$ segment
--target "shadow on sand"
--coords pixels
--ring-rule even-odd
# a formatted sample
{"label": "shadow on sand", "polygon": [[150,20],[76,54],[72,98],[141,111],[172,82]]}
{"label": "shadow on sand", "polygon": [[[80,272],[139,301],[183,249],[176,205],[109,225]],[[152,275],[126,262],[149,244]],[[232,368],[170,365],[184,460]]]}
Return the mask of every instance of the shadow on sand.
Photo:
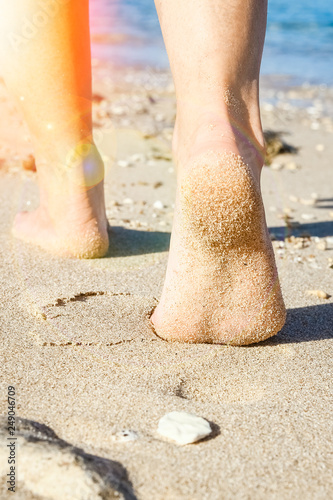
{"label": "shadow on sand", "polygon": [[275,345],[289,343],[297,343],[323,340],[328,339],[333,339],[333,304],[331,303],[292,309],[288,310],[287,320],[283,329],[275,336],[265,341],[260,343],[260,345]]}
{"label": "shadow on sand", "polygon": [[[279,334],[261,343],[260,345],[274,345],[284,343],[295,343],[327,339],[333,338],[333,303],[327,303],[307,307],[291,309],[288,312],[286,324]],[[110,229],[111,245],[106,257],[122,257],[163,252],[168,251],[170,242],[170,233],[164,232],[152,232],[129,229],[121,227],[113,227]],[[305,224],[301,226],[303,230],[308,230],[308,228],[314,228],[315,236],[322,236],[333,235],[333,222],[320,222],[313,224]],[[282,227],[269,229],[276,234],[277,229],[284,233],[286,229]]]}
{"label": "shadow on sand", "polygon": [[313,236],[322,237],[333,236],[333,221],[325,221],[321,222],[303,224],[300,224],[296,229],[290,229],[284,226],[276,227],[269,227],[270,234],[274,234],[276,239],[281,240],[292,235],[297,237],[306,234]]}
{"label": "shadow on sand", "polygon": [[[123,257],[147,254],[164,252],[169,250],[170,240],[171,235],[169,232],[149,231],[130,229],[119,226],[115,226],[109,229],[110,243],[110,248],[105,258],[118,257]],[[269,232],[275,236],[279,240],[283,240],[287,237],[292,235],[297,236],[301,236],[305,234],[321,237],[333,236],[333,221],[325,221],[314,223],[302,224],[295,229],[289,229],[283,226],[277,227],[270,227]]]}
{"label": "shadow on sand", "polygon": [[104,258],[119,257],[123,257],[163,252],[168,251],[170,242],[170,233],[165,232],[141,231],[117,226],[109,229],[110,243],[110,247],[108,252]]}

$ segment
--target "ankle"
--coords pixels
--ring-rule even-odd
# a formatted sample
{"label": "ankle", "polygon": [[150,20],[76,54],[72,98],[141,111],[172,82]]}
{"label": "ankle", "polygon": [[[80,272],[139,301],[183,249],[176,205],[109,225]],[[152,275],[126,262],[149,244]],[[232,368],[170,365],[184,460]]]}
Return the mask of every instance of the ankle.
{"label": "ankle", "polygon": [[67,149],[67,155],[63,155],[62,157],[50,158],[47,155],[37,154],[37,171],[39,184],[41,191],[47,193],[49,197],[54,198],[69,199],[77,195],[88,195],[94,188],[103,183],[104,177],[104,163],[96,147],[93,143],[80,143],[74,148]]}
{"label": "ankle", "polygon": [[105,212],[104,191],[104,165],[101,157],[94,143],[81,142],[74,148],[69,149],[66,157],[48,159],[45,155],[38,157],[37,166],[38,180],[40,191],[40,207],[49,217],[53,225],[58,226],[64,222],[70,226],[89,224],[94,221],[103,228],[107,225]]}
{"label": "ankle", "polygon": [[177,114],[173,140],[173,153],[178,164],[186,164],[192,157],[211,149],[229,150],[244,157],[247,161],[254,162],[258,168],[262,167],[264,161],[265,151],[265,145],[263,133],[260,120],[259,109],[258,113],[246,111],[237,113],[227,107],[220,106],[219,108],[213,109],[210,107],[204,108],[199,111],[180,109]]}

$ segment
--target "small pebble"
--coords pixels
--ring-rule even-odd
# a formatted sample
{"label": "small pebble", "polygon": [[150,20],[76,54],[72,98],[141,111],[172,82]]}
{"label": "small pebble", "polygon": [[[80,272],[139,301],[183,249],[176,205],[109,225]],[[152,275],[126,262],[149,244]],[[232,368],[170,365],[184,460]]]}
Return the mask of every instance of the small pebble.
{"label": "small pebble", "polygon": [[161,113],[157,114],[155,116],[155,121],[160,122],[161,122],[165,120],[165,115]]}
{"label": "small pebble", "polygon": [[133,204],[133,200],[130,198],[126,198],[123,200],[123,204]]}
{"label": "small pebble", "polygon": [[115,115],[120,116],[124,114],[125,114],[126,109],[120,106],[113,106],[112,109],[112,113]]}
{"label": "small pebble", "polygon": [[109,116],[107,110],[103,109],[101,109],[96,113],[98,118],[100,119],[107,118]]}
{"label": "small pebble", "polygon": [[285,168],[288,170],[293,171],[297,170],[300,167],[294,162],[289,162],[285,164]]}
{"label": "small pebble", "polygon": [[154,202],[153,207],[157,209],[162,210],[164,207],[163,203],[160,201],[158,200]]}
{"label": "small pebble", "polygon": [[290,201],[294,202],[298,202],[299,200],[299,198],[293,195],[290,195],[289,198]]}
{"label": "small pebble", "polygon": [[304,246],[304,242],[303,240],[299,240],[301,241],[297,241],[294,245],[295,250],[296,249],[300,249],[304,248],[305,244]]}
{"label": "small pebble", "polygon": [[306,292],[310,295],[315,296],[321,299],[329,299],[331,296],[327,293],[325,291],[319,290],[310,290]]}
{"label": "small pebble", "polygon": [[124,429],[117,433],[113,436],[114,440],[120,442],[125,442],[137,440],[139,437],[137,432],[128,429]]}
{"label": "small pebble", "polygon": [[292,222],[293,217],[285,213],[283,213],[278,215],[278,218],[284,220],[286,224],[289,224],[291,220]]}
{"label": "small pebble", "polygon": [[133,154],[130,158],[131,162],[135,162],[133,163],[140,162],[144,162],[145,160],[145,155],[141,153],[136,153],[138,154]]}
{"label": "small pebble", "polygon": [[120,123],[121,127],[125,127],[123,128],[129,127],[131,123],[129,122],[131,121],[125,118],[123,119],[122,119]]}
{"label": "small pebble", "polygon": [[319,266],[317,262],[313,261],[309,263],[309,267],[313,269],[322,269],[322,268],[320,265]]}
{"label": "small pebble", "polygon": [[320,126],[318,122],[312,122],[310,126],[311,129],[313,130],[317,130],[321,127]]}
{"label": "small pebble", "polygon": [[119,160],[118,162],[118,166],[119,166],[123,168],[125,168],[129,166],[129,162],[125,160]]}
{"label": "small pebble", "polygon": [[319,250],[327,250],[327,242],[324,238],[323,240],[319,241],[316,246]]}
{"label": "small pebble", "polygon": [[36,167],[35,160],[34,156],[30,154],[22,162],[23,169],[31,171],[36,172]]}
{"label": "small pebble", "polygon": [[311,220],[315,218],[316,217],[312,214],[308,214],[304,213],[302,215],[301,213],[301,218],[305,220]]}
{"label": "small pebble", "polygon": [[95,93],[94,93],[92,97],[92,99],[93,103],[97,103],[98,104],[102,102],[105,98],[99,94]]}
{"label": "small pebble", "polygon": [[266,111],[271,112],[269,111],[273,111],[274,107],[272,104],[268,103],[264,103],[263,105],[263,109]]}
{"label": "small pebble", "polygon": [[319,151],[319,152],[324,151],[325,147],[323,144],[317,144],[316,146],[316,150]]}
{"label": "small pebble", "polygon": [[316,201],[316,200],[312,198],[310,199],[304,199],[302,198],[299,200],[301,204],[309,206],[311,206],[315,205]]}
{"label": "small pebble", "polygon": [[168,153],[161,151],[157,151],[153,153],[153,158],[151,159],[159,160],[172,161],[172,155],[169,153]]}
{"label": "small pebble", "polygon": [[283,165],[282,164],[277,162],[273,162],[270,166],[271,169],[277,171],[281,170],[283,169]]}
{"label": "small pebble", "polygon": [[208,436],[212,431],[209,422],[204,419],[193,414],[181,411],[173,411],[163,416],[159,421],[158,428],[157,430],[159,434],[174,441],[178,444],[183,445],[194,443]]}
{"label": "small pebble", "polygon": [[101,155],[102,157],[103,162],[106,163],[110,162],[111,160],[110,156],[106,155]]}

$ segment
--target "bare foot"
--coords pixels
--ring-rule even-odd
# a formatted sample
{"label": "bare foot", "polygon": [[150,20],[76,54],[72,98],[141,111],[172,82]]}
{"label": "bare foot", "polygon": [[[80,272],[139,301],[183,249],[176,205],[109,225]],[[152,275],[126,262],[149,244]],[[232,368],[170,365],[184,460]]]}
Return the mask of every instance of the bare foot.
{"label": "bare foot", "polygon": [[167,273],[161,300],[152,317],[152,322],[158,336],[170,341],[199,342],[245,345],[261,341],[277,333],[284,325],[286,313],[281,292],[271,243],[266,224],[259,183],[261,167],[260,158],[230,127],[226,135],[220,131],[218,139],[196,141],[192,148],[193,154],[182,155],[186,162],[185,166],[179,165],[178,186],[175,215]]}
{"label": "bare foot", "polygon": [[91,146],[89,153],[84,155],[78,160],[77,155],[67,171],[60,171],[46,165],[38,169],[40,192],[40,205],[38,209],[32,212],[22,212],[16,215],[12,230],[13,236],[27,242],[38,246],[49,252],[64,256],[80,258],[93,258],[102,257],[107,252],[109,244],[105,211],[103,181],[104,169],[102,161],[95,147]]}

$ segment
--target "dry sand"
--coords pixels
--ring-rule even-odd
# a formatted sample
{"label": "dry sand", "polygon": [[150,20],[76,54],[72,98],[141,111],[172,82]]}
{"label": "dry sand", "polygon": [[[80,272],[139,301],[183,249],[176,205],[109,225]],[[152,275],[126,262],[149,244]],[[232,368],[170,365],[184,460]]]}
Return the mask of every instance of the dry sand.
{"label": "dry sand", "polygon": [[[38,201],[34,174],[21,169],[22,158],[30,151],[28,134],[1,85],[0,172],[1,360],[1,412],[5,416],[7,385],[16,386],[19,416],[50,426],[60,438],[90,454],[120,463],[126,471],[136,498],[144,500],[299,499],[333,499],[332,448],[332,375],[333,301],[308,294],[308,290],[322,290],[333,296],[333,123],[324,112],[332,108],[332,90],[306,88],[272,91],[270,81],[263,90],[263,128],[288,132],[284,139],[300,149],[297,155],[278,156],[262,175],[264,200],[288,313],[287,324],[277,336],[260,344],[246,347],[169,344],[153,336],[147,318],[155,306],[163,284],[173,212],[175,176],[170,156],[170,139],[176,106],[169,74],[138,71],[115,72],[113,77],[109,68],[95,65],[95,92],[105,99],[97,98],[94,111],[96,139],[104,155],[109,158],[106,179],[107,214],[115,235],[107,258],[91,261],[62,260],[10,238],[10,226],[18,209],[35,207]],[[163,440],[156,432],[159,418],[173,410],[190,411],[212,422],[214,431],[212,438],[183,448]],[[139,439],[126,442],[116,438],[123,428],[137,432]],[[30,493],[20,481],[16,498],[52,498]],[[1,499],[7,497],[2,481]]]}

